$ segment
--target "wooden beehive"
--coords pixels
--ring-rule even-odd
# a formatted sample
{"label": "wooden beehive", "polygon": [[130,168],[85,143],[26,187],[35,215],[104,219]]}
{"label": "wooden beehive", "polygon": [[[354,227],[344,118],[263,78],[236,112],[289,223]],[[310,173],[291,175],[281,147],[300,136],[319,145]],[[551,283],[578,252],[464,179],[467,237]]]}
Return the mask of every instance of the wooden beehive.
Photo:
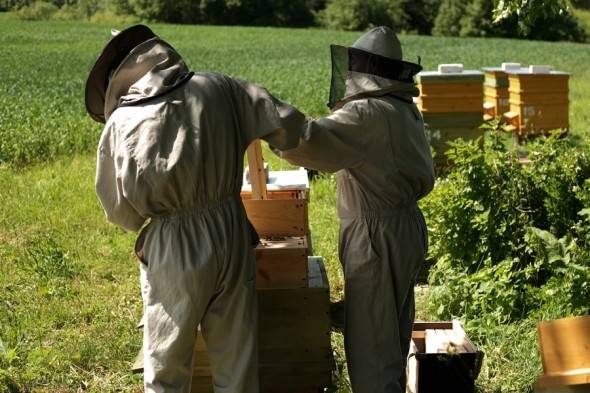
{"label": "wooden beehive", "polygon": [[450,322],[415,322],[413,331],[408,364],[407,393],[438,393],[442,392],[465,393],[473,393],[475,388],[475,380],[479,373],[483,359],[483,354],[469,339],[458,320]]}
{"label": "wooden beehive", "polygon": [[509,87],[508,75],[504,69],[500,67],[489,67],[484,69],[484,120],[490,120],[495,117],[501,116],[506,112],[508,112],[510,107],[508,87]]}
{"label": "wooden beehive", "polygon": [[539,393],[544,392],[548,393],[561,391],[580,392],[590,392],[590,316],[573,317],[556,320],[539,322],[538,329],[541,357],[544,374],[538,378],[535,387],[535,392]]}
{"label": "wooden beehive", "polygon": [[[308,262],[309,276],[308,285],[304,288],[280,289],[266,289],[258,290],[259,324],[259,371],[261,392],[279,393],[284,392],[318,392],[331,383],[331,356],[329,302],[329,287],[322,259],[318,257],[310,257]],[[192,393],[213,393],[210,367],[205,343],[199,331],[195,353]]]}
{"label": "wooden beehive", "polygon": [[[259,371],[261,393],[317,393],[331,384],[332,365],[330,331],[330,306],[329,285],[321,257],[310,257],[310,242],[307,209],[309,191],[306,171],[292,171],[270,172],[271,184],[267,186],[267,181],[262,162],[260,142],[256,141],[247,149],[252,185],[244,184],[241,195],[248,218],[262,239],[255,251],[257,268],[256,279],[258,307]],[[211,373],[205,341],[199,330],[197,336],[191,393],[204,393],[213,392]],[[133,368],[134,372],[142,372],[143,358],[140,352]]]}
{"label": "wooden beehive", "polygon": [[448,73],[443,73],[436,71],[420,72],[416,78],[420,92],[420,96],[417,103],[423,115],[426,129],[431,145],[435,151],[435,161],[438,166],[444,165],[446,161],[444,154],[449,147],[447,143],[457,138],[474,139],[483,134],[479,128],[483,122],[483,73],[479,71],[467,71]]}
{"label": "wooden beehive", "polygon": [[[303,392],[317,392],[331,384],[331,350],[329,304],[329,286],[321,257],[309,257],[308,194],[308,183],[305,171],[289,172],[270,172],[269,179],[273,180],[269,186],[262,176],[264,172],[259,141],[248,149],[248,157],[252,186],[246,184],[241,194],[247,216],[261,238],[261,242],[255,250],[257,268],[256,283],[257,288],[259,321],[258,325],[260,390],[264,393]],[[199,332],[197,336],[192,393],[204,393],[213,392],[212,382],[205,341]],[[288,178],[281,185],[281,177]],[[292,181],[298,176],[299,180]]]}
{"label": "wooden beehive", "polygon": [[568,86],[569,74],[563,72],[553,71],[543,74],[530,73],[528,69],[508,72],[509,84],[509,96],[510,110],[503,115],[509,124],[506,129],[513,132],[520,138],[542,134],[554,129],[569,130],[569,90]]}

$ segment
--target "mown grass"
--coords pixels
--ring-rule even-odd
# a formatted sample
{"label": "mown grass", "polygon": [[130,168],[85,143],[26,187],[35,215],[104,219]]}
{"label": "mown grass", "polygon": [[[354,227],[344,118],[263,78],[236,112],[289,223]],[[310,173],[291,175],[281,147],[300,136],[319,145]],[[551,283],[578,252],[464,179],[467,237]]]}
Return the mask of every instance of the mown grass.
{"label": "mown grass", "polygon": [[[136,262],[131,251],[134,237],[106,223],[93,191],[94,150],[101,127],[88,119],[83,107],[83,87],[87,73],[113,25],[68,22],[20,22],[0,14],[0,183],[0,392],[141,391],[140,378],[129,373],[129,366],[140,345],[141,338],[135,327],[141,311]],[[192,69],[218,71],[259,83],[314,117],[325,113],[329,79],[329,43],[350,44],[359,34],[319,30],[153,25],[153,29],[183,53]],[[401,38],[409,60],[421,55],[426,69],[433,69],[440,62],[463,62],[467,68],[495,65],[503,61],[550,64],[574,74],[570,87],[572,133],[582,139],[589,130],[590,46],[581,44],[526,42],[495,39],[460,39],[407,36]],[[539,369],[533,320],[522,324],[498,328],[478,340],[487,355],[480,381],[482,392],[525,392]],[[310,217],[315,253],[325,257],[334,301],[342,296],[343,281],[337,256],[337,220],[335,212],[335,180],[329,175],[312,182]],[[342,335],[334,333],[333,342],[339,367],[343,369]],[[336,374],[336,391],[347,392],[346,374]],[[288,167],[266,153],[274,170]],[[419,306],[419,317],[429,318]]]}

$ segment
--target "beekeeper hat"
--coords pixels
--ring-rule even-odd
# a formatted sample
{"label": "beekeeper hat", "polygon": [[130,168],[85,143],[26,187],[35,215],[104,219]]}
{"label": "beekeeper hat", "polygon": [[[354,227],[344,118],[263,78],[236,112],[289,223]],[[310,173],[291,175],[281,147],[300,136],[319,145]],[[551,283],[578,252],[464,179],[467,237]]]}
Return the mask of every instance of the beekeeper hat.
{"label": "beekeeper hat", "polygon": [[412,63],[402,60],[403,56],[400,42],[393,30],[385,26],[381,26],[372,29],[363,35],[350,47],[335,45],[330,46],[332,65],[332,75],[328,105],[331,109],[338,103],[360,93],[359,92],[347,90],[347,80],[360,77],[360,75],[371,76],[385,80],[413,83],[413,77],[423,69],[420,64]]}
{"label": "beekeeper hat", "polygon": [[392,29],[386,26],[379,26],[362,35],[351,47],[362,50],[366,52],[379,55],[394,60],[403,60],[401,43]]}
{"label": "beekeeper hat", "polygon": [[136,46],[156,36],[147,26],[139,24],[130,27],[120,32],[116,30],[110,30],[113,37],[107,44],[96,61],[91,70],[86,83],[85,92],[85,103],[87,111],[91,118],[98,122],[105,123],[104,109],[105,99],[105,93],[108,86],[110,74]]}

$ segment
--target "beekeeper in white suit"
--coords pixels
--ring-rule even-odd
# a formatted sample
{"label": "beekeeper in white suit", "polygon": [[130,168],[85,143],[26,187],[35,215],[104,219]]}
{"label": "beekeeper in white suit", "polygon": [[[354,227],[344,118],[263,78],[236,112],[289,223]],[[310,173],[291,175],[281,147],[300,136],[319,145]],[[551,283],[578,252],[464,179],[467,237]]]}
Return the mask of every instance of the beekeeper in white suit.
{"label": "beekeeper in white suit", "polygon": [[262,88],[219,74],[190,72],[177,52],[145,26],[136,25],[118,34],[105,47],[93,68],[87,81],[85,97],[88,112],[95,121],[106,123],[98,148],[96,190],[108,220],[128,230],[136,231],[143,228],[136,244],[136,251],[141,260],[141,284],[145,310],[144,341],[144,376],[146,392],[190,392],[192,359],[198,323],[208,346],[215,393],[239,393],[258,392],[255,268],[252,245],[256,236],[249,225],[240,198],[244,153],[251,140],[261,137],[281,149],[296,147],[300,135],[286,133],[290,122],[301,124],[304,117],[275,100]]}
{"label": "beekeeper in white suit", "polygon": [[361,36],[351,48],[332,46],[332,81],[329,106],[334,110],[329,116],[305,122],[299,147],[279,154],[291,163],[322,171],[337,172],[338,190],[338,213],[341,221],[339,252],[345,275],[345,347],[350,379],[354,393],[396,393],[405,391],[404,373],[414,317],[414,284],[427,252],[427,229],[417,201],[432,191],[434,180],[433,165],[421,115],[411,99],[419,94],[412,77],[422,68],[418,65],[402,61],[401,45],[393,31],[386,27],[378,27]]}

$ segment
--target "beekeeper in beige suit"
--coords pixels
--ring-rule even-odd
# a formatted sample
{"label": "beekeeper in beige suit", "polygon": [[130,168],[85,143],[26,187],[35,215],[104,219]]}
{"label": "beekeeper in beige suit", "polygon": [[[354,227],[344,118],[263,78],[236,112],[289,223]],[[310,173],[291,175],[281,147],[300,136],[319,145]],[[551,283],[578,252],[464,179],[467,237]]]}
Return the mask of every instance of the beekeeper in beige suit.
{"label": "beekeeper in beige suit", "polygon": [[141,260],[141,283],[145,309],[144,342],[144,379],[146,392],[190,392],[193,350],[199,322],[209,351],[215,393],[258,393],[255,274],[252,246],[255,235],[250,229],[240,198],[244,151],[253,139],[263,138],[282,149],[295,147],[300,135],[288,135],[285,129],[289,122],[301,123],[304,118],[275,100],[262,88],[219,74],[190,72],[177,52],[145,26],[137,25],[118,34],[108,43],[91,71],[86,87],[86,108],[93,119],[106,124],[99,143],[97,158],[96,190],[108,220],[128,230],[136,231],[143,227],[136,245],[136,251]]}
{"label": "beekeeper in beige suit", "polygon": [[294,164],[329,172],[337,172],[338,188],[338,211],[341,222],[339,252],[345,275],[345,347],[350,378],[354,393],[395,393],[405,391],[404,374],[414,316],[414,283],[427,251],[426,225],[416,202],[432,190],[434,181],[433,165],[421,115],[411,99],[419,94],[412,77],[422,68],[418,65],[402,61],[401,45],[391,28],[378,27],[363,35],[351,48],[332,46],[332,83],[329,104],[333,110],[328,117],[306,121],[301,142],[297,148],[283,152],[281,156]]}

